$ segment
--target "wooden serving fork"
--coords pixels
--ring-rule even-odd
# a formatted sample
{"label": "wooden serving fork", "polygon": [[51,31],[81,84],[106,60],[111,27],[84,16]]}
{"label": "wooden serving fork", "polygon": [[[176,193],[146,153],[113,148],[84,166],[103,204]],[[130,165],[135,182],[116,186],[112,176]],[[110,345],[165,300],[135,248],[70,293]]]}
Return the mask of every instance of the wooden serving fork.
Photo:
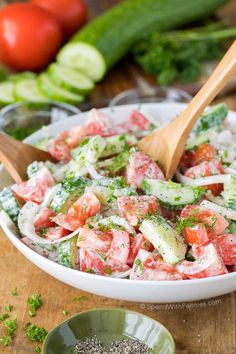
{"label": "wooden serving fork", "polygon": [[213,100],[216,96],[230,80],[236,72],[236,42],[235,40],[212,74],[204,85],[179,116],[163,128],[150,134],[138,142],[137,146],[155,160],[157,160],[167,179],[169,179],[173,177],[185,148],[186,141],[195,124],[204,110]]}
{"label": "wooden serving fork", "polygon": [[48,160],[53,161],[51,155],[47,152],[34,147],[25,143],[19,141],[7,135],[0,133],[0,160],[3,164],[8,172],[16,183],[19,183],[27,179],[27,166],[34,161],[44,161]]}

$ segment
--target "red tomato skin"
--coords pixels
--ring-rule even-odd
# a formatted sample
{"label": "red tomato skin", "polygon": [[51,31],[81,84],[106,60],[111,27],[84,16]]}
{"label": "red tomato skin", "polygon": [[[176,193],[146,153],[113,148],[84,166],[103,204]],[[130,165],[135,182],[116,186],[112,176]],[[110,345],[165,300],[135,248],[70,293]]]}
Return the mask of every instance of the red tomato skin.
{"label": "red tomato skin", "polygon": [[165,178],[161,170],[154,160],[153,160],[143,152],[141,151],[139,152],[132,152],[126,172],[126,182],[130,185],[134,187],[140,187],[141,183],[144,178],[151,178],[161,180],[165,180]]}
{"label": "red tomato skin", "polygon": [[135,236],[134,238],[130,238],[131,244],[129,256],[127,263],[130,265],[132,265],[140,249],[146,250],[147,251],[151,251],[152,247],[152,245],[149,240],[145,239],[144,235],[140,233],[136,235]]}
{"label": "red tomato skin", "polygon": [[53,186],[54,182],[53,178],[47,167],[43,167],[32,177],[27,181],[19,184],[16,184],[12,186],[12,190],[16,195],[16,196],[25,201],[31,201],[36,203],[41,204],[44,198],[47,189]]}
{"label": "red tomato skin", "polygon": [[206,246],[202,247],[199,257],[196,261],[192,262],[185,260],[181,262],[176,265],[176,269],[184,276],[190,279],[199,278],[203,278],[220,275],[225,274],[228,272],[223,262],[214,245],[211,243]]}
{"label": "red tomato skin", "polygon": [[118,202],[118,206],[119,212],[121,217],[126,218],[132,226],[137,226],[140,221],[148,214],[152,214],[155,212],[161,212],[160,206],[158,201],[157,200],[154,196],[122,196],[124,197],[119,197],[117,201]]}
{"label": "red tomato skin", "polygon": [[112,235],[109,233],[104,233],[98,230],[91,229],[87,226],[86,225],[80,229],[78,236],[77,245],[77,246],[81,248],[94,249],[95,251],[108,252],[111,246],[112,240]]}
{"label": "red tomato skin", "polygon": [[31,0],[32,3],[41,7],[46,10],[54,16],[57,20],[61,26],[63,30],[64,36],[67,39],[71,37],[76,31],[86,23],[87,19],[87,8],[84,0]]}
{"label": "red tomato skin", "polygon": [[126,231],[122,231],[113,229],[110,231],[113,237],[110,250],[107,254],[107,260],[109,261],[113,261],[121,263],[126,264],[128,260],[130,249],[130,240],[129,235]]}
{"label": "red tomato skin", "polygon": [[213,235],[219,235],[224,232],[224,231],[228,226],[228,222],[223,216],[218,213],[204,207],[199,206],[195,205],[187,205],[182,211],[180,216],[184,219],[184,218],[188,218],[194,222],[195,222],[196,219],[196,225],[198,222],[198,220],[206,226],[208,233],[208,235],[212,236]]}
{"label": "red tomato skin", "polygon": [[145,251],[147,250],[140,249],[134,262],[130,275],[130,279],[141,280],[180,280],[184,277],[171,265],[164,262],[161,257],[160,257],[155,254]]}
{"label": "red tomato skin", "polygon": [[183,235],[187,244],[196,247],[201,246],[209,242],[209,238],[207,230],[205,226],[201,224],[197,224],[192,227],[185,227],[183,233]]}
{"label": "red tomato skin", "polygon": [[111,121],[110,117],[101,111],[93,108],[89,113],[88,121],[87,121],[85,126],[84,127],[86,135],[87,136],[92,136],[99,135],[103,137],[107,137],[115,135],[117,132],[115,128],[114,130],[114,125],[112,125],[112,121]]}
{"label": "red tomato skin", "polygon": [[140,111],[134,110],[129,117],[128,120],[131,125],[131,127],[136,127],[141,130],[146,130],[150,127],[151,123],[150,122]]}
{"label": "red tomato skin", "polygon": [[78,146],[82,140],[86,137],[86,134],[85,127],[82,127],[78,126],[78,127],[70,129],[71,130],[61,132],[56,138],[51,141],[48,147],[48,150],[51,155],[55,160],[60,161],[66,162],[70,161],[71,157],[71,152],[70,154],[71,149],[72,149]]}
{"label": "red tomato skin", "polygon": [[47,208],[44,208],[40,213],[36,215],[34,222],[34,224],[36,232],[38,232],[42,229],[48,228],[54,226],[55,226],[55,224],[51,219],[55,214],[53,211]]}
{"label": "red tomato skin", "polygon": [[[222,163],[212,160],[210,161],[206,161],[202,162],[198,165],[192,167],[186,170],[184,174],[186,176],[193,179],[197,178],[206,177],[208,176],[220,174],[224,174],[224,171],[221,164]],[[214,184],[210,185],[206,185],[207,189],[210,189],[214,196],[216,196],[220,194],[220,193],[223,189],[223,184]]]}
{"label": "red tomato skin", "polygon": [[206,161],[211,161],[215,159],[217,155],[217,151],[216,151],[215,147],[209,144],[202,144],[198,146],[195,152],[193,162],[194,160],[194,164],[198,165],[200,163]]}
{"label": "red tomato skin", "polygon": [[8,66],[16,70],[39,70],[47,66],[54,58],[62,43],[62,32],[60,26],[51,14],[35,5],[28,3],[18,3],[5,6],[0,11],[0,60]]}
{"label": "red tomato skin", "polygon": [[212,242],[215,246],[225,265],[232,265],[232,266],[236,264],[236,234],[223,234],[225,235],[216,236]]}
{"label": "red tomato skin", "polygon": [[58,226],[56,226],[47,229],[44,235],[45,238],[52,240],[56,240],[64,237],[68,235],[70,232],[62,227]]}
{"label": "red tomato skin", "polygon": [[100,211],[101,205],[98,199],[94,193],[90,191],[88,191],[82,195],[68,210],[66,214],[61,213],[55,216],[52,220],[57,224],[63,227],[68,230],[73,231],[80,227],[84,225],[88,217],[94,216]]}

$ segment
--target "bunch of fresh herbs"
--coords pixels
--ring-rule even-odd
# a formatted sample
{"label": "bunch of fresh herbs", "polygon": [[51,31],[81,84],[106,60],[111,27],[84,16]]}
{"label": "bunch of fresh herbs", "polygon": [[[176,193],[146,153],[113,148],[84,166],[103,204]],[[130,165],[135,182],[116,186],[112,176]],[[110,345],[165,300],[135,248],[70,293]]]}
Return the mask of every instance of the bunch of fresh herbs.
{"label": "bunch of fresh herbs", "polygon": [[195,81],[201,75],[204,64],[213,60],[218,59],[223,56],[227,44],[229,44],[229,39],[236,36],[236,28],[223,28],[221,23],[217,23],[204,26],[194,30],[186,30],[158,33],[154,33],[137,44],[133,49],[133,54],[136,62],[141,65],[145,72],[149,73],[157,79],[160,86],[167,86],[177,79],[183,83],[187,83]]}

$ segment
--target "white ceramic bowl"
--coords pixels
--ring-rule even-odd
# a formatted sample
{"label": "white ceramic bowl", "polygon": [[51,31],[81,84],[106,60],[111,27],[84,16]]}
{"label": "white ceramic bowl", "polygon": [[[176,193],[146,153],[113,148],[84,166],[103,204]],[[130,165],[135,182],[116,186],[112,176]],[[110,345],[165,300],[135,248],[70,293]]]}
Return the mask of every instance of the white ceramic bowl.
{"label": "white ceramic bowl", "polygon": [[[157,303],[178,302],[190,301],[213,297],[225,294],[236,290],[236,272],[209,278],[192,280],[172,281],[143,281],[111,278],[85,273],[64,267],[41,256],[29,248],[18,238],[17,233],[11,226],[4,222],[0,223],[7,237],[17,248],[26,257],[33,263],[52,276],[71,286],[99,295],[117,299],[141,302]],[[184,108],[184,104],[174,103],[160,103],[158,104],[144,104],[143,107],[147,113],[163,123],[174,117]],[[50,133],[54,135],[59,132],[67,129],[77,124],[83,124],[88,113],[82,113],[78,115],[61,122],[49,126]],[[108,113],[116,122],[126,119],[130,112],[138,105],[128,105],[104,109],[103,111]],[[0,188],[9,183],[9,179],[3,169],[0,173]],[[28,138],[26,142],[33,143],[42,137],[42,132],[38,131]],[[230,111],[229,120],[236,120],[236,113]]]}

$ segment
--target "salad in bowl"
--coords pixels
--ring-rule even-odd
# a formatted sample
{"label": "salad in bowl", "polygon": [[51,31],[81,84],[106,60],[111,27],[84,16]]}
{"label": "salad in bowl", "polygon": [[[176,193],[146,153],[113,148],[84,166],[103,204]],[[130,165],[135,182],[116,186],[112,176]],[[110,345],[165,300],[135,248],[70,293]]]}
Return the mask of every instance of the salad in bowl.
{"label": "salad in bowl", "polygon": [[74,127],[60,133],[55,137],[41,141],[40,146],[48,149],[56,163],[36,161],[27,167],[28,180],[3,189],[0,195],[2,209],[18,227],[22,242],[40,254],[64,266],[84,272],[110,277],[128,278],[138,280],[184,280],[222,275],[236,270],[236,141],[234,132],[227,127],[227,108],[223,103],[207,110],[198,122],[187,143],[186,148],[173,181],[166,181],[163,173],[157,162],[135,147],[138,139],[157,128],[152,119],[140,111],[134,110],[125,122],[115,125],[107,115],[97,109],[91,109],[86,125]]}

